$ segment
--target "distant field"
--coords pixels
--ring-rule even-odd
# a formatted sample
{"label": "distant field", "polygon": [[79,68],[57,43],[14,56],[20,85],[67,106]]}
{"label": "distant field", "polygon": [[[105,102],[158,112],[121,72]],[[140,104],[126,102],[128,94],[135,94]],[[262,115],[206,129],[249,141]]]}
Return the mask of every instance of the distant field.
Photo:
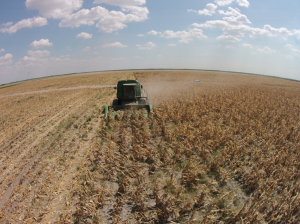
{"label": "distant field", "polygon": [[[0,95],[4,95],[14,93],[34,91],[50,89],[54,89],[70,87],[82,86],[97,85],[114,84],[121,78],[125,79],[131,77],[132,72],[100,72],[98,73],[89,73],[69,75],[58,76],[41,78],[40,79],[25,81],[19,83],[15,83],[6,85],[0,86]],[[12,87],[6,88],[2,87],[11,86]]]}
{"label": "distant field", "polygon": [[[0,223],[7,223],[159,223],[174,222],[181,223],[300,223],[300,161],[300,83],[283,79],[259,76],[205,71],[142,71],[133,71],[81,74],[53,77],[17,83],[0,89]],[[119,79],[139,79],[147,91],[150,101],[154,106],[153,118],[145,119],[134,115],[130,118],[103,121],[103,106],[110,104],[115,97],[117,90],[107,87],[98,89],[99,85],[116,84]],[[61,88],[77,87],[72,89]]]}

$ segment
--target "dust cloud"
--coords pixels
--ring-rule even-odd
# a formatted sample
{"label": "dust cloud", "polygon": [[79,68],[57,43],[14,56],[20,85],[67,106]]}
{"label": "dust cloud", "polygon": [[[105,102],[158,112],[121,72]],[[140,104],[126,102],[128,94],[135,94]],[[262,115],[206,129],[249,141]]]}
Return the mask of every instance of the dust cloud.
{"label": "dust cloud", "polygon": [[[195,87],[193,83],[179,82],[178,81],[174,82],[163,81],[161,82],[143,82],[144,89],[146,89],[148,94],[148,98],[150,103],[155,106],[168,102],[175,98],[177,98],[185,94],[191,94],[186,92],[189,90]],[[198,87],[200,87],[200,83],[197,83]]]}
{"label": "dust cloud", "polygon": [[206,71],[145,71],[141,72],[136,72],[135,75],[148,94],[149,103],[155,106],[171,102],[180,98],[185,99],[196,96],[199,97],[204,97],[208,95],[215,94],[221,91],[229,91],[234,87],[242,85],[251,85],[253,84],[292,87],[297,87],[298,89],[297,83],[287,80],[262,76],[233,73]]}

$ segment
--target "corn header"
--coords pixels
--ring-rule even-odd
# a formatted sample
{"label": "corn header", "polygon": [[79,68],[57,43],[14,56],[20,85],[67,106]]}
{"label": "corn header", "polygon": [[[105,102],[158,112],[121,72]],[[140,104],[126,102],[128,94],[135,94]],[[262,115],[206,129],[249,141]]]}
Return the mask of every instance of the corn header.
{"label": "corn header", "polygon": [[118,82],[117,87],[115,87],[117,90],[117,99],[113,100],[112,106],[105,106],[104,113],[105,111],[105,119],[109,118],[108,117],[109,111],[111,111],[110,115],[112,119],[116,117],[117,111],[123,111],[123,112],[118,112],[118,113],[121,118],[123,114],[124,110],[136,110],[136,113],[140,113],[137,111],[140,110],[144,113],[144,117],[148,117],[148,113],[152,112],[152,105],[148,103],[148,98],[146,90],[144,90],[142,85],[136,80],[122,80]]}

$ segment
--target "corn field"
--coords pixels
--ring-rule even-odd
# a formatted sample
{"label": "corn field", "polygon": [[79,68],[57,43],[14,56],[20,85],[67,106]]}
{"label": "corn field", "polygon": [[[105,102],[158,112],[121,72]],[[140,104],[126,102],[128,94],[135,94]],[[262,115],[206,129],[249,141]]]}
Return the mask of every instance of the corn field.
{"label": "corn field", "polygon": [[[208,223],[300,223],[300,84],[294,81],[265,77],[213,72],[162,71],[123,72],[56,77],[38,80],[0,89],[0,104],[2,108],[0,118],[0,223]],[[124,111],[124,115],[111,118],[111,110],[108,119],[104,119],[103,108],[112,102],[116,94],[114,88],[59,90],[59,88],[104,84],[114,84],[117,80],[137,78],[147,91],[154,110],[146,119],[143,115],[145,111]],[[49,92],[38,92],[45,89]]]}
{"label": "corn field", "polygon": [[206,95],[195,92],[179,96],[154,108],[154,113],[145,118],[134,111],[125,112],[132,114],[130,118],[126,115],[102,121],[98,131],[100,140],[90,151],[84,164],[85,170],[78,172],[77,178],[82,181],[73,192],[78,201],[75,213],[63,216],[61,221],[72,220],[78,223],[88,222],[113,223],[165,223],[171,221],[181,223],[300,223],[300,159],[300,91],[296,88],[285,88],[248,84],[223,89]]}

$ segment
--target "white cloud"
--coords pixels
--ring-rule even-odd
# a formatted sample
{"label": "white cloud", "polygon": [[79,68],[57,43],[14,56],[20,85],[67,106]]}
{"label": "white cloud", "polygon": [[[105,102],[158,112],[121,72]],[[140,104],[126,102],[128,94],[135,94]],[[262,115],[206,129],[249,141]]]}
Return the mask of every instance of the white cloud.
{"label": "white cloud", "polygon": [[[95,21],[98,21],[96,26],[99,30],[103,32],[110,33],[119,29],[126,27],[126,23],[143,21],[147,19],[147,16],[149,12],[146,7],[140,7],[137,5],[142,5],[147,2],[144,0],[95,0],[94,3],[96,4],[100,4],[104,3],[117,6],[120,6],[122,11],[116,11],[114,10],[110,11],[105,8],[100,6],[94,7],[90,9],[80,9],[83,4],[83,0],[26,0],[26,7],[29,9],[35,9],[39,10],[40,15],[49,18],[62,19],[59,24],[60,27],[78,27],[82,25],[95,25]],[[123,12],[129,12],[126,14]]]}
{"label": "white cloud", "polygon": [[229,11],[224,12],[224,10],[219,10],[219,13],[224,15],[231,16],[237,16],[241,15],[240,10],[237,8],[235,9],[231,7],[228,7],[228,9]]}
{"label": "white cloud", "polygon": [[268,48],[270,47],[265,46],[264,48],[260,49],[257,50],[264,53],[272,53],[277,52],[275,50]]}
{"label": "white cloud", "polygon": [[287,58],[285,59],[292,60],[293,58],[293,56],[289,55],[287,55],[283,57]]}
{"label": "white cloud", "polygon": [[44,17],[57,19],[64,18],[69,15],[73,12],[80,9],[82,7],[83,1],[84,0],[26,0],[25,6],[29,9],[33,9],[38,10],[40,15],[44,16]]}
{"label": "white cloud", "polygon": [[92,34],[89,34],[85,32],[82,32],[75,37],[78,38],[88,39],[92,38]]}
{"label": "white cloud", "polygon": [[28,28],[44,26],[48,24],[47,21],[47,19],[42,17],[36,17],[32,18],[24,19],[9,27],[1,28],[0,31],[4,33],[7,32],[11,34],[16,32],[20,29],[24,28]]}
{"label": "white cloud", "polygon": [[215,0],[214,2],[220,6],[223,6],[231,4],[234,0]]}
{"label": "white cloud", "polygon": [[122,7],[127,6],[131,6],[142,5],[146,3],[146,0],[94,0],[93,4],[99,4],[103,3],[111,5],[119,6]]}
{"label": "white cloud", "polygon": [[146,36],[143,34],[139,34],[136,36],[141,37]]}
{"label": "white cloud", "polygon": [[10,26],[14,23],[12,22],[9,22],[1,24],[3,26],[7,26],[5,27]]}
{"label": "white cloud", "polygon": [[96,19],[100,21],[95,25],[101,32],[110,33],[116,30],[125,28],[127,26],[125,23],[145,21],[147,19],[147,15],[149,12],[147,8],[143,7],[139,7],[138,6],[139,10],[133,10],[137,8],[131,8],[131,14],[125,14],[120,11],[109,11],[101,6],[97,6],[90,9],[83,9],[62,19],[58,26],[63,27],[78,27],[82,25],[94,25]]}
{"label": "white cloud", "polygon": [[228,7],[228,11],[224,12],[223,10],[219,10],[219,13],[224,15],[231,16],[229,17],[224,17],[223,20],[227,21],[231,24],[234,25],[239,25],[245,23],[251,23],[245,15],[241,14],[239,9],[238,8],[234,9],[232,7]]}
{"label": "white cloud", "polygon": [[29,46],[30,48],[35,49],[44,47],[48,46],[52,46],[54,44],[50,42],[49,43],[49,39],[42,39],[38,41],[36,41],[36,40],[32,42]]}
{"label": "white cloud", "polygon": [[236,0],[236,2],[240,5],[238,6],[247,7],[251,4],[246,0]]}
{"label": "white cloud", "polygon": [[89,51],[90,49],[90,47],[86,47],[81,51]]}
{"label": "white cloud", "polygon": [[44,57],[50,56],[50,52],[46,50],[40,51],[42,50],[35,50],[37,51],[30,50],[27,52],[28,56],[24,56],[23,58],[23,62],[27,63],[23,66],[27,66],[40,65],[48,60]]}
{"label": "white cloud", "polygon": [[198,13],[200,15],[204,14],[202,15],[212,16],[212,14],[214,14],[216,9],[217,9],[218,6],[211,3],[209,3],[205,6],[208,8],[201,10],[199,10]]}
{"label": "white cloud", "polygon": [[148,34],[153,35],[157,35],[159,33],[156,31],[152,30],[148,32]]}
{"label": "white cloud", "polygon": [[226,45],[225,48],[232,49],[236,48],[232,45]]}
{"label": "white cloud", "polygon": [[150,50],[155,47],[157,46],[153,43],[151,42],[146,43],[148,44],[142,45],[144,46],[137,44],[139,45],[135,45],[137,46],[139,50]]}
{"label": "white cloud", "polygon": [[295,29],[294,28],[293,33],[297,38],[298,39],[300,39],[300,30],[297,30]]}
{"label": "white cloud", "polygon": [[175,44],[168,44],[168,46],[169,46],[173,47],[177,45]]}
{"label": "white cloud", "polygon": [[300,57],[300,50],[293,48],[293,46],[289,44],[285,44],[287,45],[284,45],[284,47],[289,48],[292,52],[294,56]]}
{"label": "white cloud", "polygon": [[292,45],[288,44],[287,44],[283,46],[291,49],[292,49]]}
{"label": "white cloud", "polygon": [[46,50],[40,51],[42,50],[35,50],[37,51],[29,50],[27,53],[28,55],[32,57],[39,58],[47,56],[51,55],[50,54],[50,52]]}
{"label": "white cloud", "polygon": [[106,44],[101,47],[115,47],[124,48],[128,46],[126,45],[124,45],[119,42],[114,42],[116,43]]}
{"label": "white cloud", "polygon": [[6,50],[2,48],[0,51],[0,53],[5,51]]}
{"label": "white cloud", "polygon": [[239,39],[231,35],[226,35],[228,36],[223,35],[219,36],[215,39],[224,41],[229,42],[237,42],[242,40],[240,39]]}
{"label": "white cloud", "polygon": [[224,17],[223,20],[227,21],[232,24],[237,25],[239,25],[245,23],[251,23],[245,15],[240,15],[238,16]]}
{"label": "white cloud", "polygon": [[289,36],[293,35],[293,33],[287,29],[282,27],[278,29],[274,28],[269,25],[265,25],[264,28],[265,30],[269,31],[269,32],[271,36],[284,35],[291,35]]}
{"label": "white cloud", "polygon": [[104,3],[121,7],[122,11],[126,12],[130,12],[129,14],[125,14],[119,11],[110,11],[110,12],[106,14],[102,14],[102,16],[96,26],[97,27],[103,32],[109,33],[119,29],[124,29],[122,28],[126,27],[125,23],[134,22],[138,22],[146,20],[149,13],[147,7],[141,7],[138,5],[142,5],[146,3],[146,0],[95,0],[93,4],[99,4]]}
{"label": "white cloud", "polygon": [[287,37],[283,37],[283,40],[287,41],[289,39]]}
{"label": "white cloud", "polygon": [[186,10],[189,12],[193,12],[197,13],[197,11],[195,10],[190,9]]}
{"label": "white cloud", "polygon": [[72,27],[72,28],[81,26],[82,25],[94,25],[94,20],[99,20],[108,16],[109,15],[109,11],[102,7],[98,6],[90,9],[83,9],[62,19],[60,23],[59,24],[60,27]]}
{"label": "white cloud", "polygon": [[127,8],[122,8],[122,11],[130,12],[134,15],[135,15],[144,19],[144,20],[147,19],[147,15],[149,12],[147,8],[147,7],[130,6],[129,6],[125,7]]}
{"label": "white cloud", "polygon": [[264,26],[264,29],[250,27],[250,26],[242,24],[237,25],[235,24],[231,24],[230,22],[221,20],[212,20],[208,21],[204,22],[206,23],[200,24],[194,23],[193,26],[205,28],[217,28],[221,29],[224,33],[225,34],[230,34],[239,37],[241,37],[247,34],[252,38],[254,38],[266,36],[289,35],[291,34],[284,28],[276,29],[268,25]]}
{"label": "white cloud", "polygon": [[13,55],[9,53],[5,55],[0,57],[0,66],[6,66],[12,63],[12,61]]}
{"label": "white cloud", "polygon": [[300,57],[300,50],[296,49],[292,49],[293,54],[298,57]]}
{"label": "white cloud", "polygon": [[242,43],[242,46],[248,48],[252,49],[253,48],[252,45],[244,43],[243,45]]}
{"label": "white cloud", "polygon": [[165,31],[161,36],[167,39],[172,38],[180,38],[179,42],[184,43],[188,43],[194,40],[195,38],[200,39],[206,39],[207,37],[208,36],[204,35],[201,29],[194,28],[194,29],[187,31],[179,31],[175,32],[171,30],[169,30]]}
{"label": "white cloud", "polygon": [[290,36],[295,35],[300,37],[300,29],[299,32],[297,30],[291,31],[283,27],[279,28],[275,28],[268,25],[264,25],[263,29],[259,28],[255,28],[245,24],[251,23],[246,16],[240,13],[239,9],[235,9],[231,7],[228,7],[228,11],[219,10],[220,15],[221,14],[229,16],[222,19],[224,20],[209,20],[204,23],[200,24],[197,23],[191,24],[196,27],[209,28],[217,28],[222,30],[226,34],[232,35],[238,37],[243,37],[244,35],[248,35],[252,38],[267,36],[269,37],[274,36]]}
{"label": "white cloud", "polygon": [[[231,4],[233,1],[236,1],[234,0],[215,0],[214,2],[218,4],[219,6],[223,6]],[[238,4],[240,5],[238,6],[247,7],[251,4],[246,0],[236,0],[237,5]]]}

